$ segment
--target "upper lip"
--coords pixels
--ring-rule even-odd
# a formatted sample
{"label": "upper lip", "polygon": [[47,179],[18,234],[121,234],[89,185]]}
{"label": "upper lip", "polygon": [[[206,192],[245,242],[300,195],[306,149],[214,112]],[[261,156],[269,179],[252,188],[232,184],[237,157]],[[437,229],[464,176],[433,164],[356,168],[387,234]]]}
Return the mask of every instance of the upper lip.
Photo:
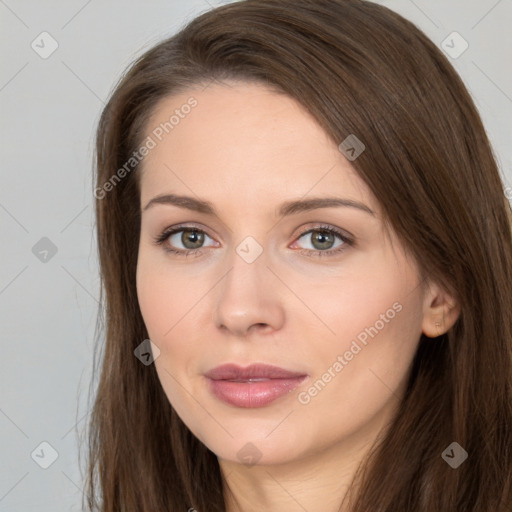
{"label": "upper lip", "polygon": [[260,378],[267,379],[279,379],[303,377],[308,374],[291,371],[272,365],[264,364],[252,364],[246,367],[243,367],[236,364],[228,363],[216,367],[205,373],[205,376],[214,380],[244,380]]}

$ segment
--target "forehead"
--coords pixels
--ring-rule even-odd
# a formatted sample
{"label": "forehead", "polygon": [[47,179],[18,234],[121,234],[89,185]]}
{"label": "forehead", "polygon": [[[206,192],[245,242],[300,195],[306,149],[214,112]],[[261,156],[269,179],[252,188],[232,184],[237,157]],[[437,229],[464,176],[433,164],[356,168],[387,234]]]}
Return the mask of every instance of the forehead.
{"label": "forehead", "polygon": [[141,200],[145,201],[156,194],[164,192],[166,187],[190,191],[203,197],[216,196],[219,200],[236,198],[249,201],[282,198],[301,197],[306,194],[339,193],[348,198],[364,200],[378,210],[378,205],[365,184],[359,177],[349,162],[311,114],[296,100],[260,84],[243,82],[225,82],[194,88],[165,98],[157,105],[146,126],[146,135],[154,140],[155,146],[144,159],[141,166]]}

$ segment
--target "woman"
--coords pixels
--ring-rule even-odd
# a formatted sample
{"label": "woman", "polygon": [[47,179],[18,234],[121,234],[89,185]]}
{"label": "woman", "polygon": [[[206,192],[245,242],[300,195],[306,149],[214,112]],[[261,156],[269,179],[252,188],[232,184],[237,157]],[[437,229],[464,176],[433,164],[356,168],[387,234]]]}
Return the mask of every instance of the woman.
{"label": "woman", "polygon": [[511,212],[484,127],[469,94],[447,59],[419,29],[389,9],[362,0],[247,0],[217,8],[196,18],[177,34],[146,52],[121,79],[102,115],[97,132],[97,229],[105,307],[105,352],[91,421],[87,505],[93,511],[340,511],[489,512],[510,510],[512,499],[512,261]]}

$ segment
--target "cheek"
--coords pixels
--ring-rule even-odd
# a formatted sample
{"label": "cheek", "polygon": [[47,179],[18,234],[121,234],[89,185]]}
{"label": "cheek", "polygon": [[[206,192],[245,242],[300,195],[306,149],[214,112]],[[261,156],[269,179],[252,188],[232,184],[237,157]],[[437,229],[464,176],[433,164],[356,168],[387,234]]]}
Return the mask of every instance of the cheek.
{"label": "cheek", "polygon": [[151,339],[158,343],[170,338],[170,332],[173,328],[187,313],[197,301],[197,288],[190,285],[190,280],[184,277],[178,272],[172,272],[161,262],[141,251],[138,262],[136,278],[138,302],[147,329]]}
{"label": "cheek", "polygon": [[388,331],[388,323],[394,323],[400,316],[401,303],[406,295],[400,282],[403,277],[393,276],[387,270],[387,280],[378,282],[378,276],[369,270],[348,276],[342,276],[327,280],[320,284],[318,280],[314,286],[307,283],[303,285],[295,283],[294,291],[308,307],[306,311],[301,303],[294,319],[299,324],[303,324],[307,321],[316,332],[315,339],[321,338],[323,348],[326,342],[329,348],[343,351],[349,348],[351,341],[357,337],[363,341],[368,335],[366,329],[370,328],[376,324],[379,331]]}
{"label": "cheek", "polygon": [[167,266],[141,254],[137,269],[137,292],[140,310],[150,339],[160,349],[160,356],[154,361],[162,383],[168,394],[176,394],[174,377],[180,382],[185,378],[189,378],[193,368],[192,362],[197,359],[197,352],[201,350],[197,343],[190,342],[197,336],[197,316],[199,309],[197,305],[201,292],[189,277],[178,272],[171,272]]}
{"label": "cheek", "polygon": [[[324,289],[324,301],[316,291],[309,297],[324,321],[335,334],[326,330],[325,343],[316,343],[313,358],[315,362],[315,379],[320,379],[317,388],[327,401],[341,400],[348,407],[354,409],[358,400],[378,406],[378,398],[382,400],[400,385],[408,370],[421,334],[422,296],[413,272],[404,265],[380,267],[376,271],[376,265],[372,265],[352,279],[334,281],[330,290]],[[319,403],[322,399],[314,399]]]}
{"label": "cheek", "polygon": [[156,342],[160,339],[171,326],[169,316],[169,312],[174,310],[173,304],[168,301],[173,299],[170,290],[163,279],[158,279],[158,275],[154,268],[143,264],[138,266],[137,271],[137,293],[140,310],[150,338]]}
{"label": "cheek", "polygon": [[362,261],[361,266],[352,276],[339,284],[340,291],[336,296],[331,290],[331,301],[327,301],[330,318],[340,342],[340,349],[348,350],[354,340],[365,349],[371,345],[385,346],[389,343],[393,348],[401,345],[402,341],[415,340],[421,331],[417,329],[421,323],[422,299],[417,276],[414,269],[403,259],[397,264],[389,251],[376,252],[368,261]]}
{"label": "cheek", "polygon": [[137,292],[140,310],[150,339],[160,349],[160,355],[154,362],[156,370],[166,396],[176,409],[184,414],[186,403],[182,394],[179,382],[186,380],[183,374],[189,366],[188,361],[194,358],[190,351],[193,347],[182,334],[184,326],[189,318],[187,314],[191,307],[187,305],[193,298],[188,299],[185,294],[194,295],[178,276],[174,277],[168,272],[164,272],[155,262],[141,254],[138,262],[136,279],[137,283]]}
{"label": "cheek", "polygon": [[[329,418],[334,426],[342,422],[353,427],[369,421],[394,395],[398,396],[406,378],[421,334],[421,295],[403,287],[402,282],[393,280],[381,288],[362,291],[345,302],[343,315],[332,317],[332,324],[337,334],[336,342],[317,346],[315,372],[310,386],[298,399],[312,415],[321,414]],[[345,414],[350,410],[350,420]]]}

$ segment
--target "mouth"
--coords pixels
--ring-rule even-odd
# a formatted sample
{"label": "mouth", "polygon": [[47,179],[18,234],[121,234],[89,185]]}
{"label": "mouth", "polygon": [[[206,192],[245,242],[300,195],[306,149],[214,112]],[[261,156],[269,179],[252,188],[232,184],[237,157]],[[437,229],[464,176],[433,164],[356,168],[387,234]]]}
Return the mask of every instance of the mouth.
{"label": "mouth", "polygon": [[225,364],[211,370],[205,374],[210,392],[218,399],[232,406],[246,408],[254,408],[266,406],[284,395],[288,394],[308,378],[307,374],[299,372],[290,371],[276,366],[263,364],[254,364],[244,368],[234,364]]}

